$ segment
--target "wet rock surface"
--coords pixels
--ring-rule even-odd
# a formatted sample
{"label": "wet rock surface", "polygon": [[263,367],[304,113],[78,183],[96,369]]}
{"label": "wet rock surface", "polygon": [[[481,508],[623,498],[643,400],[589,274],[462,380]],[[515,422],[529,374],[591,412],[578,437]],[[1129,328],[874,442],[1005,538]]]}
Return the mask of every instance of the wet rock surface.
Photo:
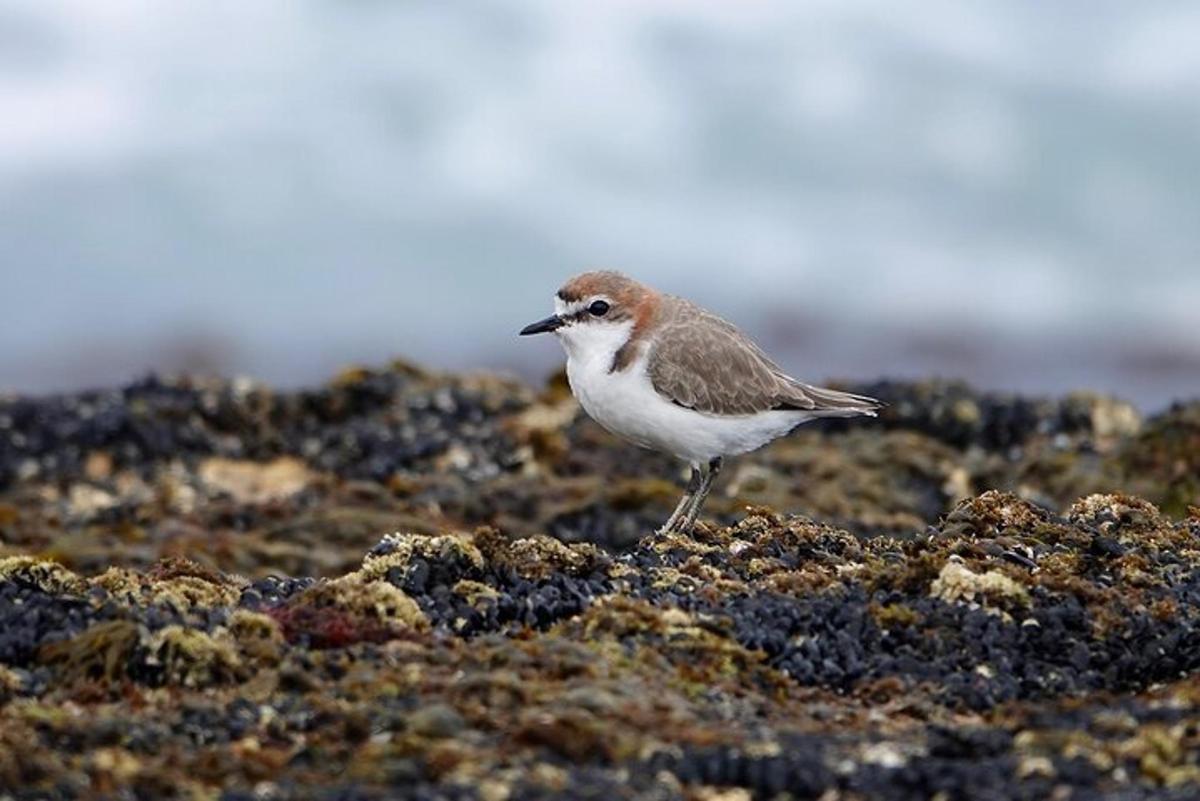
{"label": "wet rock surface", "polygon": [[0,798],[628,799],[869,798],[893,799],[1196,798],[1200,785],[1200,403],[1180,404],[1145,421],[1125,403],[1085,394],[1049,401],[982,394],[948,381],[855,386],[890,403],[878,422],[810,426],[752,456],[732,461],[692,535],[652,533],[678,497],[682,466],[615,441],[580,415],[559,379],[540,392],[490,376],[437,375],[401,364],[385,370],[350,370],[322,389],[282,394],[245,382],[150,378],[120,390],[54,397],[0,399]]}

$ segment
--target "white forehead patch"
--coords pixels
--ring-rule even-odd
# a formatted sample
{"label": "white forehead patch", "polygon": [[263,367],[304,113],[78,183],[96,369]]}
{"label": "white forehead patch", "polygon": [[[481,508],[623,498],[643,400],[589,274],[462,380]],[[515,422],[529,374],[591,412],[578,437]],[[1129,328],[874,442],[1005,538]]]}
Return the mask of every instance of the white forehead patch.
{"label": "white forehead patch", "polygon": [[562,317],[567,317],[581,310],[584,306],[584,301],[578,301],[571,303],[564,301],[561,297],[555,296],[555,313]]}

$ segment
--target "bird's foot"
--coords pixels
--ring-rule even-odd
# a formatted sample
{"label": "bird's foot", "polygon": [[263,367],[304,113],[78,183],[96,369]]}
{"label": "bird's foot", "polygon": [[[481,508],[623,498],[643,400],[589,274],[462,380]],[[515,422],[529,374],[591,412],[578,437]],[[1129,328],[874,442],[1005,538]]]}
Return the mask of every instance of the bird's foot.
{"label": "bird's foot", "polygon": [[690,530],[683,527],[681,521],[669,526],[665,524],[657,529],[656,528],[655,535],[658,536],[664,536],[670,534],[688,534]]}

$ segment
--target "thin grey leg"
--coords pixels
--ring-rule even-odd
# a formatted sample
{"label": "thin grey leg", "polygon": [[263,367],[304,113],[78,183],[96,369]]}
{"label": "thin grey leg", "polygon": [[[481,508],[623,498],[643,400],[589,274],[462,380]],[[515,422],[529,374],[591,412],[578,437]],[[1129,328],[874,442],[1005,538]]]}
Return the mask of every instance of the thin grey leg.
{"label": "thin grey leg", "polygon": [[722,466],[722,457],[717,457],[710,461],[700,486],[693,496],[689,508],[685,513],[684,518],[679,530],[683,532],[690,532]]}
{"label": "thin grey leg", "polygon": [[691,473],[685,493],[668,519],[658,530],[660,534],[672,531],[689,508],[695,494],[700,488],[702,484],[702,476],[698,465],[692,464]]}

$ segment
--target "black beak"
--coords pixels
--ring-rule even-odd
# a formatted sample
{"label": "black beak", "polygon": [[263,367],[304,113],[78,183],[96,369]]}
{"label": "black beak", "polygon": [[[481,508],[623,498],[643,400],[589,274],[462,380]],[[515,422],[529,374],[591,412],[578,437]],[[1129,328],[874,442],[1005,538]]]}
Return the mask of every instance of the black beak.
{"label": "black beak", "polygon": [[551,316],[526,326],[518,334],[522,336],[554,331],[564,324],[562,318],[557,315],[551,315]]}

